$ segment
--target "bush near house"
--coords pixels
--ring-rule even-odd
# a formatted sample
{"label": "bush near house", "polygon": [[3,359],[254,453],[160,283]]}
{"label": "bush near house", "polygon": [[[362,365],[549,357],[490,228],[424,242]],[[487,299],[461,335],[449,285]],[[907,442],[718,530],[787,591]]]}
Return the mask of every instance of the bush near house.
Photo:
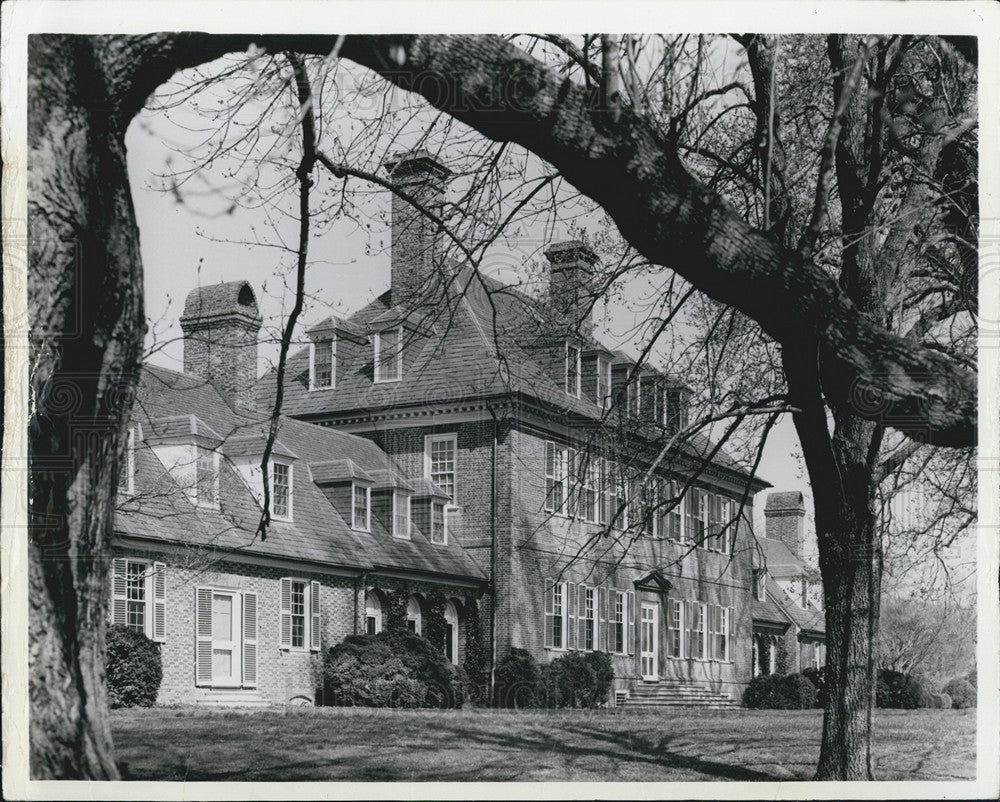
{"label": "bush near house", "polygon": [[148,638],[142,633],[122,625],[114,625],[108,628],[106,636],[106,656],[105,660],[106,680],[111,708],[140,706],[149,707],[155,704],[162,677],[162,663],[159,645]]}
{"label": "bush near house", "polygon": [[778,675],[759,675],[752,679],[743,695],[743,706],[754,709],[770,709],[783,710],[806,709],[815,707],[817,694],[816,689],[812,682],[802,674]]}
{"label": "bush near house", "polygon": [[614,676],[610,655],[603,652],[571,652],[552,661],[541,670],[541,693],[544,706],[549,707],[592,708],[601,706],[607,702]]}
{"label": "bush near house", "polygon": [[923,686],[919,679],[911,675],[888,669],[881,669],[878,675],[876,689],[876,706],[881,708],[894,709],[916,709],[922,706],[921,702],[925,695]]}
{"label": "bush near house", "polygon": [[973,708],[977,706],[976,688],[965,679],[959,678],[951,681],[944,686],[943,692],[951,697],[951,707],[955,709],[960,709]]}
{"label": "bush near house", "polygon": [[329,650],[323,661],[324,702],[329,705],[414,708],[419,707],[459,707],[464,703],[466,682],[463,673],[449,662],[444,654],[423,638],[408,633],[385,632],[375,635],[351,635]]}
{"label": "bush near house", "polygon": [[802,671],[802,675],[806,677],[813,685],[816,691],[815,707],[820,708],[825,707],[826,701],[826,672],[825,668],[807,668]]}
{"label": "bush near house", "polygon": [[512,647],[509,653],[498,662],[494,677],[494,704],[499,707],[530,708],[540,706],[539,691],[541,687],[542,677],[541,671],[531,654],[525,649]]}

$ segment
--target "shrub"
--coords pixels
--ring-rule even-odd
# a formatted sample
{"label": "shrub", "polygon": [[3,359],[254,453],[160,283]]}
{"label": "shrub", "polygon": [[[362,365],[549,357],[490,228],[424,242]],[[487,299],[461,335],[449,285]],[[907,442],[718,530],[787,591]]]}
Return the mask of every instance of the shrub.
{"label": "shrub", "polygon": [[801,674],[782,675],[774,674],[772,675],[761,675],[752,679],[743,695],[743,706],[755,709],[806,709],[815,706],[817,692],[814,685],[809,679]]}
{"label": "shrub", "polygon": [[827,679],[825,667],[823,668],[807,668],[802,671],[802,675],[806,677],[813,685],[816,691],[816,696],[815,707],[821,708],[825,707],[826,702],[827,684]]}
{"label": "shrub", "polygon": [[508,655],[503,658],[497,666],[494,677],[495,693],[495,704],[500,707],[528,708],[537,706],[539,702],[542,678],[539,668],[532,656],[524,649],[512,647]]}
{"label": "shrub", "polygon": [[483,637],[481,621],[476,600],[468,597],[465,607],[465,632],[466,636],[465,647],[464,670],[468,678],[468,687],[469,695],[475,704],[489,705],[489,654]]}
{"label": "shrub", "polygon": [[784,709],[808,709],[816,706],[817,692],[813,682],[802,674],[791,674],[780,678],[780,692],[786,705]]}
{"label": "shrub", "polygon": [[160,647],[142,633],[122,625],[113,625],[106,632],[106,679],[110,703],[112,708],[137,706],[150,707],[155,703],[162,677],[162,665]]}
{"label": "shrub", "polygon": [[952,704],[952,708],[957,709],[975,708],[977,703],[976,690],[966,679],[958,678],[951,681],[945,685],[943,691],[951,697]]}
{"label": "shrub", "polygon": [[876,689],[876,706],[880,708],[897,709],[915,709],[921,706],[921,699],[923,695],[923,687],[920,681],[911,675],[888,669],[881,669],[878,675]]}
{"label": "shrub", "polygon": [[587,653],[587,657],[594,671],[596,683],[594,695],[596,704],[606,703],[610,694],[614,679],[614,674],[611,656],[607,652],[596,651]]}
{"label": "shrub", "polygon": [[977,688],[977,669],[973,668],[964,678],[973,688]]}
{"label": "shrub", "polygon": [[409,634],[383,632],[376,635],[352,635],[330,649],[325,657],[323,671],[325,704],[344,706],[407,707],[457,707],[463,704],[465,697],[465,675],[447,660],[443,653],[421,637]]}
{"label": "shrub", "polygon": [[935,700],[934,707],[941,709],[952,709],[953,700],[949,694],[941,692],[943,693],[934,694]]}

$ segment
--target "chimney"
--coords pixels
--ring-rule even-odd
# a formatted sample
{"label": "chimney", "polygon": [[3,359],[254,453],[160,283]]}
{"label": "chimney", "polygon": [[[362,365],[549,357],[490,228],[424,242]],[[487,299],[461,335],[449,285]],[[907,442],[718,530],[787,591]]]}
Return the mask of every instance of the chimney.
{"label": "chimney", "polygon": [[803,494],[797,490],[790,492],[771,492],[767,497],[764,510],[766,538],[782,541],[793,554],[801,558],[803,553],[805,508]]}
{"label": "chimney", "polygon": [[247,281],[237,281],[196,288],[188,294],[180,321],[184,337],[184,372],[210,382],[235,410],[252,411],[254,407],[253,397],[257,374],[257,338],[262,322],[253,290]]}
{"label": "chimney", "polygon": [[594,267],[599,257],[585,244],[576,240],[572,240],[552,244],[544,252],[550,263],[550,299],[557,313],[565,318],[565,322],[584,332],[589,332],[591,321]]}
{"label": "chimney", "polygon": [[[392,197],[391,216],[391,299],[394,307],[405,303],[418,303],[421,293],[435,269],[437,226],[420,211],[395,193]],[[434,212],[440,213],[443,206],[444,192],[453,173],[423,149],[397,154],[387,165],[392,183]]]}

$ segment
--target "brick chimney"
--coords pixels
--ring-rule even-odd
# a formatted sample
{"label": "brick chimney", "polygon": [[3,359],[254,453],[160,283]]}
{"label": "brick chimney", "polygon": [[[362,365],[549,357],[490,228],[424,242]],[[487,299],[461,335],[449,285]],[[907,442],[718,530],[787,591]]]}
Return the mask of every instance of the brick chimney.
{"label": "brick chimney", "polygon": [[184,372],[209,381],[235,409],[248,412],[254,409],[253,392],[257,377],[257,339],[262,320],[252,287],[245,281],[236,281],[196,288],[188,294],[180,321],[184,337]]}
{"label": "brick chimney", "polygon": [[[393,193],[391,211],[391,296],[393,305],[419,301],[421,291],[435,269],[435,258],[439,256],[436,226],[422,213],[401,197]],[[452,173],[427,151],[422,149],[398,154],[387,164],[392,182],[423,205],[438,213],[442,210],[445,192]]]}
{"label": "brick chimney", "polygon": [[803,557],[805,508],[803,494],[797,490],[790,492],[773,492],[768,494],[764,509],[766,538],[782,541],[794,555]]}
{"label": "brick chimney", "polygon": [[592,289],[595,265],[598,259],[597,255],[585,244],[576,240],[572,240],[552,244],[543,252],[550,263],[550,299],[556,312],[582,331],[589,331],[591,320]]}

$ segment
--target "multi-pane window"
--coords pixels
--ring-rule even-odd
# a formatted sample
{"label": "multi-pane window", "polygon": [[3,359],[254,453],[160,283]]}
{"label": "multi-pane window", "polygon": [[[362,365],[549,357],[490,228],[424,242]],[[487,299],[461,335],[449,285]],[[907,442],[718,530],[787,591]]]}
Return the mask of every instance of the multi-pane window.
{"label": "multi-pane window", "polygon": [[686,533],[689,541],[703,548],[707,545],[705,541],[709,509],[708,494],[697,488],[691,488],[685,498],[686,528]]}
{"label": "multi-pane window", "polygon": [[627,605],[627,596],[624,592],[618,591],[613,591],[612,596],[614,607],[611,636],[611,651],[618,653],[625,653],[625,640]]}
{"label": "multi-pane window", "polygon": [[611,400],[611,361],[604,357],[598,356],[596,363],[596,402],[603,409],[609,408]]}
{"label": "multi-pane window", "polygon": [[218,456],[216,452],[204,446],[197,446],[196,473],[196,486],[197,502],[204,505],[216,506],[219,502],[219,485]]}
{"label": "multi-pane window", "polygon": [[545,611],[546,622],[545,631],[545,646],[550,648],[563,649],[565,644],[564,636],[565,610],[565,583],[557,582],[549,582],[546,590]]}
{"label": "multi-pane window", "polygon": [[456,484],[457,438],[455,434],[428,435],[425,442],[426,460],[426,476],[445,491],[451,499],[455,501]]}
{"label": "multi-pane window", "polygon": [[437,544],[446,544],[447,541],[445,507],[443,503],[437,502],[432,502],[431,507],[431,542]]}
{"label": "multi-pane window", "polygon": [[565,389],[567,394],[579,398],[581,390],[581,352],[580,348],[571,344],[567,343],[565,347]]}
{"label": "multi-pane window", "polygon": [[291,470],[289,465],[275,462],[272,466],[272,512],[275,517],[286,518],[291,518]]}
{"label": "multi-pane window", "polygon": [[312,345],[312,374],[311,389],[318,389],[335,387],[335,362],[336,354],[335,341],[331,339],[317,340]]}
{"label": "multi-pane window", "polygon": [[134,495],[134,461],[135,427],[129,427],[127,435],[127,445],[124,459],[120,467],[118,488],[120,492],[128,496]]}
{"label": "multi-pane window", "polygon": [[402,366],[402,327],[396,327],[376,333],[375,341],[374,381],[379,382],[397,381],[401,378]]}
{"label": "multi-pane window", "polygon": [[732,520],[733,518],[733,503],[731,499],[724,497],[719,497],[719,533],[717,543],[720,551],[725,554],[731,553],[731,544],[735,535],[735,525]]}
{"label": "multi-pane window", "polygon": [[614,528],[625,530],[628,526],[627,494],[626,489],[627,484],[624,474],[619,465],[609,459],[602,462],[601,524],[611,524]]}
{"label": "multi-pane window", "polygon": [[600,515],[599,490],[600,480],[599,459],[582,452],[581,456],[582,470],[581,513],[585,520],[589,522],[597,522]]}
{"label": "multi-pane window", "polygon": [[291,581],[291,648],[305,648],[306,640],[306,583],[302,581]]}
{"label": "multi-pane window", "polygon": [[393,511],[393,534],[395,537],[406,538],[410,538],[410,497],[408,494],[395,490],[392,495]]}
{"label": "multi-pane window", "polygon": [[567,497],[569,449],[557,446],[549,440],[546,444],[545,461],[545,511],[564,513],[566,506]]}
{"label": "multi-pane window", "polygon": [[664,424],[668,433],[673,434],[685,428],[688,424],[688,419],[686,407],[683,402],[683,395],[681,390],[677,388],[667,388],[664,394],[665,399]]}
{"label": "multi-pane window", "polygon": [[128,560],[126,566],[125,574],[126,582],[126,625],[130,628],[145,633],[147,612],[146,579],[147,564]]}
{"label": "multi-pane window", "polygon": [[596,615],[595,617],[595,596],[596,592],[595,588],[583,587],[584,607],[584,632],[583,647],[587,650],[594,650],[596,641],[595,634]]}
{"label": "multi-pane window", "polygon": [[713,605],[709,606],[712,627],[712,659],[726,661],[730,660],[729,623],[729,609],[725,607]]}
{"label": "multi-pane window", "polygon": [[692,605],[692,634],[691,638],[692,644],[692,656],[696,659],[706,659],[705,643],[706,633],[706,605],[696,603]]}
{"label": "multi-pane window", "polygon": [[666,523],[665,534],[670,539],[680,542],[684,542],[683,519],[683,509],[684,499],[678,498],[681,489],[679,483],[671,480],[668,485],[669,499],[664,500],[666,511]]}
{"label": "multi-pane window", "polygon": [[370,487],[354,484],[352,496],[353,497],[352,510],[352,526],[355,530],[370,531]]}
{"label": "multi-pane window", "polygon": [[683,657],[683,615],[684,605],[683,601],[676,599],[669,599],[668,626],[668,653],[670,657],[679,658]]}

